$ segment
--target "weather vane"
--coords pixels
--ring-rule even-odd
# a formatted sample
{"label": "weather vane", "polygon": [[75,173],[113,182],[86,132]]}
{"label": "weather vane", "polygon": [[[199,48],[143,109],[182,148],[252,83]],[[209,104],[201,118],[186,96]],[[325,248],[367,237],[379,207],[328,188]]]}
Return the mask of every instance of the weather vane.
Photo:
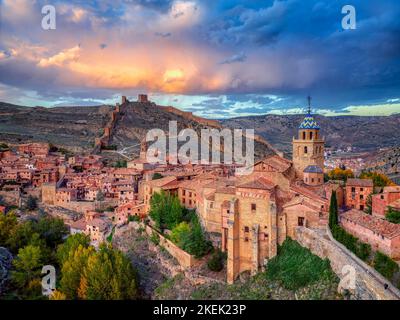
{"label": "weather vane", "polygon": [[311,96],[309,96],[307,97],[308,101],[308,114],[311,114],[311,98],[312,100]]}

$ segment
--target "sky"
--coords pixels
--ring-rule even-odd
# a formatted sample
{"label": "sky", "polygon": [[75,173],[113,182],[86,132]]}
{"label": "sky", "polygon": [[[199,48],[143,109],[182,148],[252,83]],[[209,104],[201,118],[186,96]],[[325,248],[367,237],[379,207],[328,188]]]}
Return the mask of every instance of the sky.
{"label": "sky", "polygon": [[[134,100],[138,93],[148,93],[151,100],[162,105],[172,105],[206,118],[226,118],[270,113],[277,114],[304,113],[308,95],[312,96],[313,112],[328,115],[348,114],[361,115],[387,115],[400,112],[400,0],[394,0],[225,0],[75,0],[0,0],[0,101],[29,106],[54,106],[115,104],[123,94]],[[42,29],[42,7],[51,4],[56,10],[56,30]],[[349,4],[356,9],[356,28],[347,30],[342,28],[342,7]]]}

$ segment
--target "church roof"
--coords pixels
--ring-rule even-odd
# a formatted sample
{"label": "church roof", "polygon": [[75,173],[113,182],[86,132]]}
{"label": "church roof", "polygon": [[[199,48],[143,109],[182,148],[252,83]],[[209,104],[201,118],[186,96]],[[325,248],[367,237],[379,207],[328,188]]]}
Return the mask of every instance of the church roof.
{"label": "church roof", "polygon": [[310,112],[306,115],[306,116],[301,124],[300,123],[299,129],[320,129],[320,128],[313,116],[312,116]]}
{"label": "church roof", "polygon": [[317,165],[310,165],[306,167],[303,172],[306,173],[323,173],[323,170]]}

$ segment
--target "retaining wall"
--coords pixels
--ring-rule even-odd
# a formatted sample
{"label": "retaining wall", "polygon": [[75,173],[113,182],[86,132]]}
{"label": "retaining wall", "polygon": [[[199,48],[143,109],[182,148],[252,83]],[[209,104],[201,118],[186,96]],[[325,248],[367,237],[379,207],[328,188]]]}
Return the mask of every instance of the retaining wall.
{"label": "retaining wall", "polygon": [[[354,267],[355,273],[355,288],[350,289],[351,299],[360,300],[400,300],[400,291],[397,289],[386,279],[375,270],[361,260],[341,244],[334,240],[328,229],[325,237],[314,230],[303,227],[296,227],[295,239],[304,247],[310,249],[312,253],[323,259],[328,258],[330,261],[332,269],[338,276],[342,280],[341,283],[348,278],[348,270],[344,266],[349,266]],[[387,283],[387,289],[384,288]]]}

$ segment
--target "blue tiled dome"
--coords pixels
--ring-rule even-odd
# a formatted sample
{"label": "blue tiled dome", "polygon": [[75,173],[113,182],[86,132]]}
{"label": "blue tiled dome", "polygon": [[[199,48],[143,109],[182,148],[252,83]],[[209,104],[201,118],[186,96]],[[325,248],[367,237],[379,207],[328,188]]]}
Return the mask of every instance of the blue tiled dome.
{"label": "blue tiled dome", "polygon": [[311,113],[308,113],[301,124],[300,123],[299,129],[320,129],[320,128],[313,116],[312,117]]}
{"label": "blue tiled dome", "polygon": [[306,173],[321,173],[319,174],[323,173],[323,170],[317,165],[309,165],[309,166],[305,168],[303,172]]}

